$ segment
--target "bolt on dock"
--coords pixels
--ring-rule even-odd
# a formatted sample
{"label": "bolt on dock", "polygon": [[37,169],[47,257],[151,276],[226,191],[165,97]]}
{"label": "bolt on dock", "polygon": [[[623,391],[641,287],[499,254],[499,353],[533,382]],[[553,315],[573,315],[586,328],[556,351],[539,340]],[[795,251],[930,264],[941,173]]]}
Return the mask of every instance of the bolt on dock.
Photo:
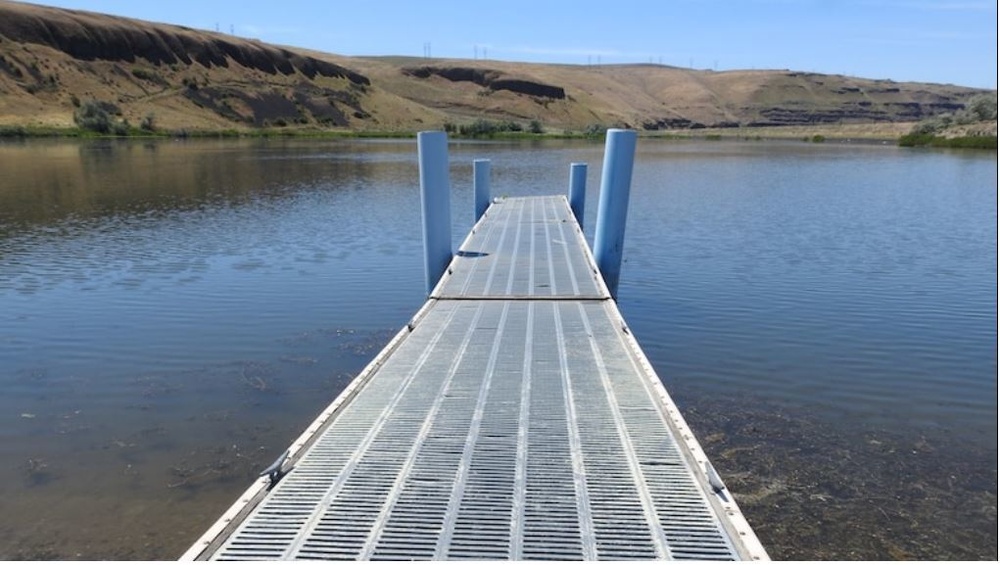
{"label": "bolt on dock", "polygon": [[429,301],[270,469],[183,555],[182,560],[329,559],[379,560],[512,559],[606,560],[645,559],[765,560],[769,558],[625,324],[576,218],[570,196],[500,198],[487,205],[477,202],[478,223],[441,273],[433,270],[434,250],[428,252]]}

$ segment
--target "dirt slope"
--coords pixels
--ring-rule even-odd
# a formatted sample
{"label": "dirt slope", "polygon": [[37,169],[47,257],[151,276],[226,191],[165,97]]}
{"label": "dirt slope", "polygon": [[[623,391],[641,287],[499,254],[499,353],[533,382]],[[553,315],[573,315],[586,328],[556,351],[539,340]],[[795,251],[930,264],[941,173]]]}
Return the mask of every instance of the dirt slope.
{"label": "dirt slope", "polygon": [[151,115],[160,129],[240,129],[267,126],[392,131],[408,131],[469,122],[481,118],[525,123],[537,119],[550,131],[579,131],[591,126],[624,126],[651,130],[910,122],[957,109],[981,90],[947,85],[908,83],[776,70],[714,72],[655,65],[580,66],[397,57],[352,58],[247,40],[229,35],[86,12],[0,1],[0,125],[72,127],[74,109],[85,100],[97,100],[134,125]]}

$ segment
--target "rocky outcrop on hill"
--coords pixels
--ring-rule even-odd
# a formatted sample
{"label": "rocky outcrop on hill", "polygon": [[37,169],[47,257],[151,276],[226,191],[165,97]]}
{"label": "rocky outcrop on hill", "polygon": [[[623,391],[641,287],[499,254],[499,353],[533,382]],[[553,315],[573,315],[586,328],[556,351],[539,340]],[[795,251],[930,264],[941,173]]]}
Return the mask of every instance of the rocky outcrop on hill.
{"label": "rocky outcrop on hill", "polygon": [[403,74],[420,78],[428,78],[434,75],[439,76],[453,82],[470,82],[494,90],[505,90],[526,95],[560,100],[565,99],[566,95],[563,88],[530,80],[506,77],[499,71],[487,69],[464,67],[443,67],[423,66],[412,68],[404,68],[400,70]]}
{"label": "rocky outcrop on hill", "polygon": [[761,109],[748,108],[747,111],[757,111],[759,118],[747,121],[744,125],[754,127],[830,124],[858,122],[862,121],[879,122],[917,121],[946,112],[951,112],[963,108],[965,104],[955,103],[933,103],[923,104],[916,102],[889,102],[876,105],[870,102],[845,103],[837,107],[821,108],[808,108],[791,105],[780,107],[769,107]]}
{"label": "rocky outcrop on hill", "polygon": [[288,89],[277,88],[249,90],[234,86],[222,85],[197,88],[189,87],[182,95],[199,107],[213,112],[222,118],[254,127],[283,127],[288,125],[316,123],[326,126],[343,127],[350,125],[350,115],[361,120],[371,116],[361,108],[357,97],[343,91],[319,88],[307,83],[295,85],[289,94]]}
{"label": "rocky outcrop on hill", "polygon": [[[642,121],[641,127],[645,130],[655,130],[666,129],[670,130],[677,129],[702,129],[707,126],[702,123],[693,121],[687,118],[673,117],[670,118],[665,117],[661,118],[653,118]],[[715,126],[718,127],[726,127],[724,126]]]}

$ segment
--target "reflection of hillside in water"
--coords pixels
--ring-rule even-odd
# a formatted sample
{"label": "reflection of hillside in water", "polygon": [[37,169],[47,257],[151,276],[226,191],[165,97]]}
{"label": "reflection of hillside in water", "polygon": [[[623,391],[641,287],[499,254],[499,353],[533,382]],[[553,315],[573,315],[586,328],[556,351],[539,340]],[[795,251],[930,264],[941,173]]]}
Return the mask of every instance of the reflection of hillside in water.
{"label": "reflection of hillside in water", "polygon": [[[327,188],[340,189],[376,183],[393,172],[386,169],[386,160],[393,160],[393,145],[353,143],[345,153],[342,146],[325,149],[322,143],[314,143],[297,155],[287,152],[289,141],[275,140],[222,141],[218,143],[202,140],[191,142],[173,140],[153,141],[98,140],[87,142],[31,142],[0,145],[0,160],[4,165],[5,182],[0,184],[0,229],[10,234],[16,226],[41,225],[68,218],[81,220],[116,215],[139,215],[169,210],[197,209],[209,203],[238,203],[249,200],[280,198],[289,193],[289,181],[304,188],[344,178],[345,184],[330,184]],[[413,159],[409,145],[400,144],[398,166],[408,166]]]}

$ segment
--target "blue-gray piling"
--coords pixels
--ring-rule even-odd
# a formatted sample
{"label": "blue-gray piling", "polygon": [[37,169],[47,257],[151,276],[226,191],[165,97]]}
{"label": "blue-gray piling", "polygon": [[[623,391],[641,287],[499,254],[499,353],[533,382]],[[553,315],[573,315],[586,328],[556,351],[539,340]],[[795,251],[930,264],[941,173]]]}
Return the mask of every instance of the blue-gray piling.
{"label": "blue-gray piling", "polygon": [[607,133],[594,244],[594,258],[612,296],[616,299],[622,261],[624,236],[637,135],[634,130],[610,129]]}
{"label": "blue-gray piling", "polygon": [[490,160],[486,159],[477,159],[473,161],[474,177],[473,181],[474,191],[475,216],[474,221],[478,221],[489,207],[490,201],[490,179],[491,167]]}
{"label": "blue-gray piling", "polygon": [[424,243],[425,267],[425,277],[427,293],[431,293],[450,263],[452,256],[449,172],[447,138],[446,133],[441,131],[426,131],[418,133],[418,152]]}
{"label": "blue-gray piling", "polygon": [[586,188],[587,163],[571,163],[570,170],[569,203],[574,216],[582,229],[584,225],[584,216]]}

